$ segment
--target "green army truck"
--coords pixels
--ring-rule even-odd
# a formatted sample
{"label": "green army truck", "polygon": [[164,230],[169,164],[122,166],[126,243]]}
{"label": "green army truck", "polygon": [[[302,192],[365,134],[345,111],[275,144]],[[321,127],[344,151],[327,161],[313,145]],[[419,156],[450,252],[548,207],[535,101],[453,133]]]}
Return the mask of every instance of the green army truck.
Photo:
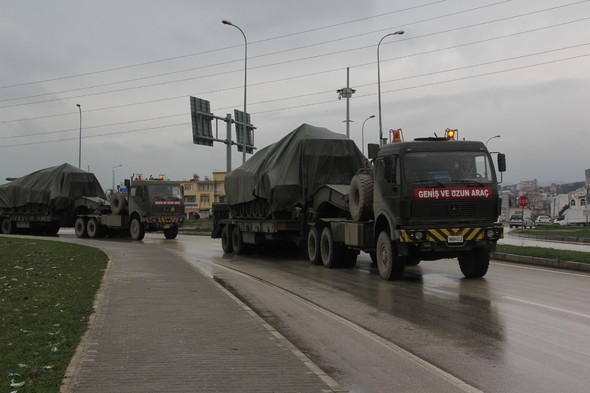
{"label": "green army truck", "polygon": [[[482,142],[459,141],[449,137],[420,138],[405,142],[399,134],[391,144],[369,146],[370,162],[360,155],[353,142],[338,134],[332,135],[308,125],[304,125],[293,132],[312,131],[307,138],[295,138],[290,134],[282,140],[262,150],[226,178],[227,203],[214,204],[214,226],[212,237],[221,239],[224,252],[243,253],[270,242],[290,240],[306,248],[310,263],[330,267],[353,267],[360,251],[367,252],[378,268],[380,276],[386,280],[401,279],[406,266],[416,265],[422,261],[457,257],[462,274],[470,278],[483,277],[487,272],[491,253],[503,234],[503,226],[497,222],[500,212],[498,181],[491,156]],[[498,153],[498,170],[505,171],[505,156]]]}
{"label": "green army truck", "polygon": [[77,237],[87,237],[96,238],[119,233],[129,234],[133,240],[142,240],[147,232],[163,231],[165,239],[174,239],[183,223],[185,215],[182,189],[179,182],[163,180],[125,180],[125,192],[117,192],[112,195],[109,202],[102,200],[87,200],[86,204],[78,208],[74,228]]}

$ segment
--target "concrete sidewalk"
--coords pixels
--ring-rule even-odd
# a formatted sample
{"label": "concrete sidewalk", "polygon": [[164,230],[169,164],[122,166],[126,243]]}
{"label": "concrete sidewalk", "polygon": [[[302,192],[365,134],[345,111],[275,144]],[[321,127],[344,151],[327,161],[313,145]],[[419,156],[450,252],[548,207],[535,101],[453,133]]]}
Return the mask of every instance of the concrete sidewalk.
{"label": "concrete sidewalk", "polygon": [[164,250],[141,243],[132,243],[123,253],[103,247],[112,257],[99,298],[99,304],[88,334],[70,367],[62,391],[79,393],[122,392],[323,392],[342,391],[337,384],[279,334],[217,285],[183,260]]}

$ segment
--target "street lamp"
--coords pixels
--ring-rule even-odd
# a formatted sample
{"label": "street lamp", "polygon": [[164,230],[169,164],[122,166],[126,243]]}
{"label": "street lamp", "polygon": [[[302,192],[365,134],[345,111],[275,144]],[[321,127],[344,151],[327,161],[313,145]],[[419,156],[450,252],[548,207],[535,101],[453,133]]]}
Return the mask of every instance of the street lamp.
{"label": "street lamp", "polygon": [[76,104],[76,105],[79,109],[80,126],[79,129],[79,169],[81,169],[81,142],[82,124],[81,106],[80,104]]}
{"label": "street lamp", "polygon": [[381,103],[381,99],[380,76],[380,60],[379,53],[380,45],[383,40],[384,39],[389,36],[396,35],[402,35],[405,33],[403,30],[399,30],[393,33],[390,33],[382,37],[377,46],[377,57],[378,79],[378,87],[379,119],[379,125],[380,137],[379,142],[382,146],[383,137],[382,126]]}
{"label": "street lamp", "polygon": [[[247,40],[245,34],[241,28],[227,20],[222,20],[222,23],[226,25],[232,26],[238,29],[242,33],[244,40],[245,44],[244,77],[244,107],[243,111],[245,117],[247,112],[247,53]],[[248,130],[245,126],[243,127],[245,134],[243,140],[243,164],[246,160],[246,148],[247,134]]]}
{"label": "street lamp", "polygon": [[487,145],[489,141],[495,138],[499,138],[502,136],[500,135],[496,135],[491,137],[486,141],[486,144],[485,145],[487,149]]}
{"label": "street lamp", "polygon": [[370,119],[375,117],[375,115],[372,115],[365,119],[362,125],[362,152],[364,156],[364,128],[366,121]]}
{"label": "street lamp", "polygon": [[115,169],[123,166],[124,165],[120,164],[116,166],[113,166],[112,169],[112,191],[114,194],[115,190]]}

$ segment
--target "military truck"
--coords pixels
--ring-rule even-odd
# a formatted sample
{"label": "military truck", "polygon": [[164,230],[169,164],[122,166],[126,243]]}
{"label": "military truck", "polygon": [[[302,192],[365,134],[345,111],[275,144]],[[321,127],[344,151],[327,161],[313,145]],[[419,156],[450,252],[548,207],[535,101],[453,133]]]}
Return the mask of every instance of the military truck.
{"label": "military truck", "polygon": [[181,186],[179,182],[160,180],[138,180],[132,181],[128,179],[125,183],[127,193],[114,193],[109,201],[97,199],[87,199],[86,203],[78,205],[74,227],[76,237],[83,237],[98,238],[106,235],[129,234],[133,240],[142,240],[146,232],[163,231],[165,239],[175,239],[184,221],[184,204]]}
{"label": "military truck", "polygon": [[76,213],[79,204],[84,204],[91,200],[102,200],[106,198],[103,189],[94,174],[81,170],[66,163],[61,165],[39,170],[0,186],[0,213],[1,229],[3,234],[23,233],[52,235],[57,233],[61,227],[72,227],[76,218]]}
{"label": "military truck", "polygon": [[74,227],[76,236],[95,238],[107,236],[130,236],[136,240],[142,240],[146,232],[163,230],[166,239],[175,239],[184,220],[184,205],[180,183],[162,180],[125,180],[127,193],[116,193],[112,195],[109,202],[95,175],[66,164],[37,171],[0,186],[0,223],[3,234],[25,233],[30,234],[56,234],[61,227]]}
{"label": "military truck", "polygon": [[[214,204],[214,229],[211,237],[221,237],[224,252],[243,253],[250,247],[289,238],[299,245],[306,246],[310,263],[332,267],[353,267],[360,251],[368,252],[384,280],[401,279],[407,265],[416,265],[421,261],[457,257],[462,273],[468,278],[483,277],[487,272],[491,253],[503,234],[503,226],[497,222],[500,211],[498,182],[490,154],[482,142],[459,141],[449,137],[430,137],[404,142],[400,131],[390,144],[369,146],[369,161],[357,156],[358,148],[345,150],[335,145],[328,139],[321,143],[302,143],[297,155],[285,154],[285,150],[272,145],[256,154],[240,169],[230,173],[226,179],[227,204]],[[308,165],[312,150],[325,165]],[[309,188],[307,179],[311,173],[322,181]],[[505,156],[498,153],[498,168],[505,172]],[[291,134],[275,144],[279,146],[292,144]],[[289,165],[289,173],[281,174],[279,165]],[[294,180],[285,189],[283,181],[288,176]],[[238,194],[237,184],[245,185]]]}

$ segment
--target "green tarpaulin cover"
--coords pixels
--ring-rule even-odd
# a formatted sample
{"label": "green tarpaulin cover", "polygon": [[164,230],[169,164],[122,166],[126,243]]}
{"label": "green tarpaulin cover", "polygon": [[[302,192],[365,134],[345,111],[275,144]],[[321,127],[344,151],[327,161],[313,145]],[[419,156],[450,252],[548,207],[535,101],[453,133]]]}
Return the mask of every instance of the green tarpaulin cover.
{"label": "green tarpaulin cover", "polygon": [[6,184],[0,185],[0,208],[5,209],[15,208],[31,204],[43,204],[56,210],[64,209],[71,205],[72,201],[82,196],[106,198],[103,189],[94,174],[79,169],[66,163],[61,165],[40,170],[24,176]]}
{"label": "green tarpaulin cover", "polygon": [[277,142],[260,150],[241,166],[228,174],[225,179],[225,187],[228,203],[234,205],[261,198],[267,200],[271,211],[287,210],[295,206],[304,206],[316,190],[324,184],[349,184],[353,176],[367,161],[354,142],[342,134],[335,133],[325,128],[317,127],[307,124],[303,124]]}

